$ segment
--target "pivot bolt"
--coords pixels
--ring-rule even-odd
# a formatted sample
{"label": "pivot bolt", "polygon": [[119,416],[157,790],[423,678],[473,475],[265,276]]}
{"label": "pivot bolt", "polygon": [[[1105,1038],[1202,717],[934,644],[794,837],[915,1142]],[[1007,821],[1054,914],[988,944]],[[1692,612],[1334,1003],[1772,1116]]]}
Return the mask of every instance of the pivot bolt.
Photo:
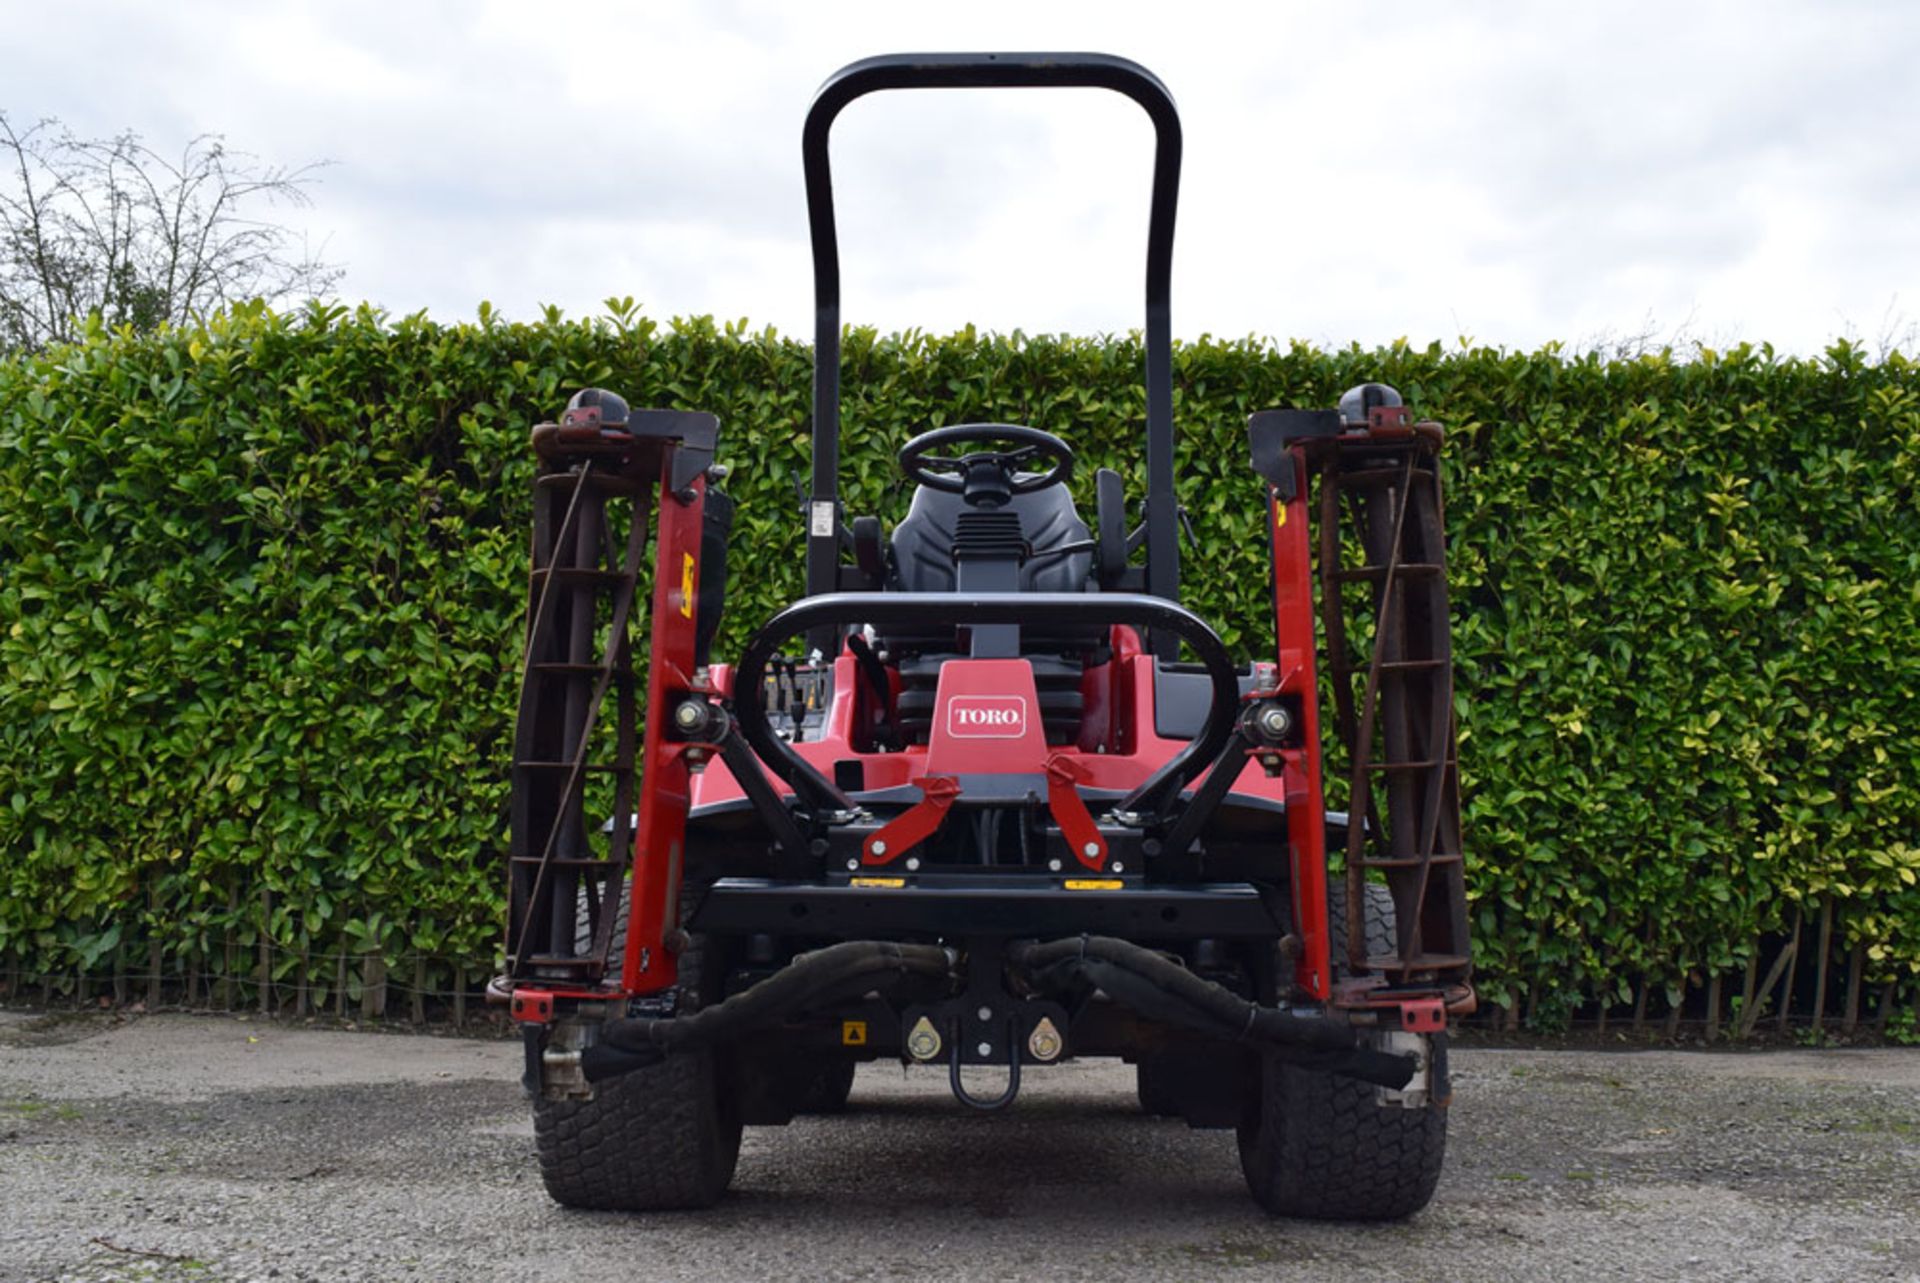
{"label": "pivot bolt", "polygon": [[907,1049],[910,1056],[917,1061],[925,1062],[933,1060],[941,1053],[941,1038],[928,1017],[922,1015],[912,1027],[907,1038]]}
{"label": "pivot bolt", "polygon": [[1049,1017],[1043,1017],[1031,1032],[1028,1043],[1028,1050],[1036,1061],[1051,1062],[1059,1057],[1063,1049],[1063,1041],[1058,1030]]}
{"label": "pivot bolt", "polygon": [[704,701],[689,698],[676,706],[673,716],[676,727],[683,732],[690,733],[697,731],[703,726],[707,718],[707,706]]}
{"label": "pivot bolt", "polygon": [[1100,852],[1099,843],[1090,841],[1083,846],[1083,854],[1089,858],[1098,856]]}
{"label": "pivot bolt", "polygon": [[1261,710],[1257,717],[1258,728],[1263,735],[1275,741],[1284,739],[1292,730],[1293,720],[1287,709],[1279,704],[1269,704]]}
{"label": "pivot bolt", "polygon": [[883,857],[887,854],[888,847],[886,842],[881,840],[876,840],[871,843],[870,849],[873,855],[877,857]]}

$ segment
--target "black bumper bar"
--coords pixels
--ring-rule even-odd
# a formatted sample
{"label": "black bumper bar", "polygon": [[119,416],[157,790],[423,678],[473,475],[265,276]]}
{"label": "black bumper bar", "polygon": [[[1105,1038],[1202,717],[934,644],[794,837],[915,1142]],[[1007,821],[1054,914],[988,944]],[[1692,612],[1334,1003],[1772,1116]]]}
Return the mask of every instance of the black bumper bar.
{"label": "black bumper bar", "polygon": [[1118,889],[1066,890],[1057,882],[1021,887],[1000,879],[977,887],[910,885],[892,888],[727,877],[715,883],[688,925],[695,931],[737,934],[763,932],[843,939],[883,939],[915,936],[1037,938],[1090,934],[1136,939],[1278,938],[1286,932],[1253,885],[1245,883],[1220,883],[1177,888],[1131,886]]}

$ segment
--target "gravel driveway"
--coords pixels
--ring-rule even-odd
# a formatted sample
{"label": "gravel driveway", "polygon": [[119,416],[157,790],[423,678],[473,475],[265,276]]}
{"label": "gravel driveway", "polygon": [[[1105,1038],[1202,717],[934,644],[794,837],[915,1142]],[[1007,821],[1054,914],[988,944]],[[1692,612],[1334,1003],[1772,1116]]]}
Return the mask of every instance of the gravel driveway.
{"label": "gravel driveway", "polygon": [[1406,1225],[1355,1227],[1269,1220],[1245,1196],[1231,1136],[1138,1115],[1126,1066],[1096,1062],[1033,1075],[1010,1116],[964,1116],[935,1072],[864,1067],[847,1116],[748,1131],[733,1194],[714,1212],[648,1217],[570,1213],[549,1204],[536,1177],[515,1043],[305,1029],[219,1017],[40,1018],[0,1014],[0,1280],[557,1279],[1245,1279],[1920,1279],[1920,1050],[1752,1053],[1459,1051],[1448,1170],[1432,1208]]}

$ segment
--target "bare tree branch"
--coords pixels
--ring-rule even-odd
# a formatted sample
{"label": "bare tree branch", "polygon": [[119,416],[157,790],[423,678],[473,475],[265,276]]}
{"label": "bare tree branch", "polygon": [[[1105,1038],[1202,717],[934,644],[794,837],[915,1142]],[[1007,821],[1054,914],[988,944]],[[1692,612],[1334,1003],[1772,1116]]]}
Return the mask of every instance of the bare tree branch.
{"label": "bare tree branch", "polygon": [[36,350],[79,337],[90,314],[110,326],[145,332],[164,324],[181,325],[241,299],[260,298],[274,304],[325,296],[342,272],[317,258],[288,229],[257,214],[259,205],[308,206],[319,165],[275,166],[227,149],[218,134],[190,139],[176,161],[151,149],[132,131],[104,139],[78,139],[49,118],[22,130],[0,111],[0,350]]}

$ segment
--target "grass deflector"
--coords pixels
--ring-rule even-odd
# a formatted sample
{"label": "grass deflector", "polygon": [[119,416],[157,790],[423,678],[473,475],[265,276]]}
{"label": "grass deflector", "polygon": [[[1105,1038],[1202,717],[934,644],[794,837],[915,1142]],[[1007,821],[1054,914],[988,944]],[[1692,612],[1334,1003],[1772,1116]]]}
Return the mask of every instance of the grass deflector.
{"label": "grass deflector", "polygon": [[[523,1027],[542,1173],[554,1198],[572,1206],[638,1209],[710,1205],[729,1185],[742,1129],[843,1107],[857,1061],[883,1058],[944,1067],[959,1103],[986,1112],[1011,1106],[1024,1076],[1074,1057],[1121,1057],[1137,1065],[1141,1107],[1203,1127],[1234,1128],[1252,1194],[1278,1214],[1364,1219],[1406,1216],[1431,1198],[1445,1145],[1447,1019],[1471,1009],[1438,462],[1442,434],[1379,383],[1352,389],[1337,409],[1262,411],[1248,420],[1251,465],[1266,485],[1272,571],[1273,650],[1245,662],[1179,600],[1181,538],[1168,307],[1181,130],[1170,95],[1143,67],[1113,56],[891,55],[847,66],[819,91],[802,134],[818,317],[805,597],[774,615],[728,660],[710,653],[726,597],[732,504],[720,489],[714,415],[631,408],[615,393],[589,388],[540,428],[525,665],[514,752],[508,969],[494,988]],[[1073,446],[1040,426],[975,422],[933,428],[902,444],[897,463],[913,497],[897,520],[845,512],[838,493],[841,312],[827,136],[845,104],[881,89],[1107,87],[1141,104],[1156,128],[1146,279],[1146,495],[1136,504],[1110,469],[1091,478],[1091,525],[1078,504]],[[1324,809],[1319,665],[1352,769],[1349,814]]]}

